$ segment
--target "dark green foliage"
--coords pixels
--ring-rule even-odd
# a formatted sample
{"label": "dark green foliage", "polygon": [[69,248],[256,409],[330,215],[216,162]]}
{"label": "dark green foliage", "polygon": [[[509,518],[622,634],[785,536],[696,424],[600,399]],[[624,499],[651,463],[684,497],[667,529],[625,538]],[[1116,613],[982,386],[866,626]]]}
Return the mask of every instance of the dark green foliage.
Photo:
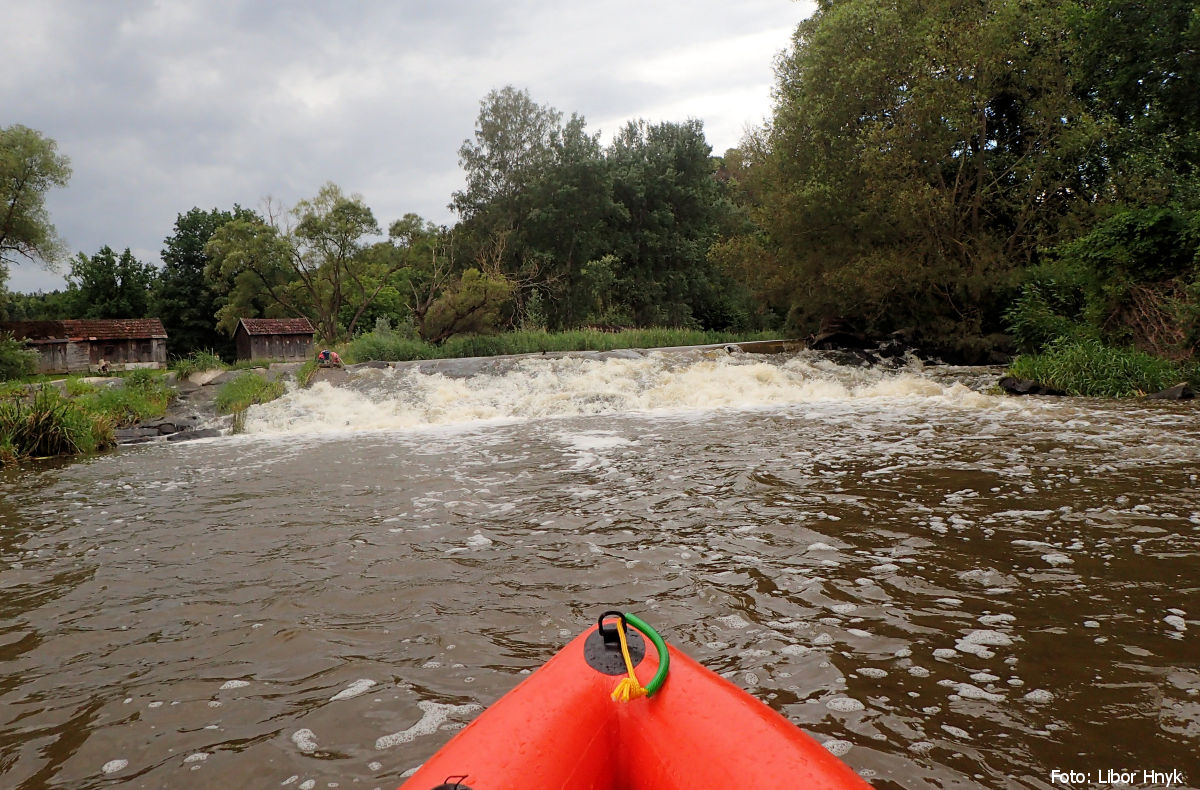
{"label": "dark green foliage", "polygon": [[73,306],[70,302],[70,293],[61,289],[48,292],[0,294],[0,304],[4,305],[0,312],[0,316],[6,315],[5,320],[22,321],[58,320],[72,318]]}
{"label": "dark green foliage", "polygon": [[161,256],[163,264],[152,298],[153,314],[162,319],[168,335],[168,350],[174,356],[186,356],[197,351],[210,350],[227,359],[232,359],[235,353],[231,335],[218,331],[215,317],[219,305],[220,293],[216,283],[205,276],[205,269],[211,260],[205,253],[205,246],[217,230],[225,224],[236,219],[251,221],[258,218],[253,212],[236,205],[231,211],[193,209],[177,217],[172,235],[165,238]]}
{"label": "dark green foliage", "polygon": [[717,235],[721,212],[725,209],[720,186],[713,176],[710,152],[700,121],[692,120],[682,123],[630,122],[617,136],[606,157],[613,172],[613,194],[620,213],[611,233],[612,277],[611,290],[637,326],[700,327],[694,307],[713,299],[718,280],[708,260],[708,250]]}
{"label": "dark green foliage", "polygon": [[1014,288],[1018,269],[1037,261],[1039,249],[1071,232],[1087,204],[1072,198],[1087,192],[1075,163],[1095,137],[1096,125],[1083,113],[1067,74],[1061,3],[996,3],[845,0],[825,6],[798,27],[792,50],[779,61],[778,102],[766,156],[756,156],[762,216],[773,250],[790,270],[793,323],[810,333],[833,321],[876,336],[898,329],[914,329],[928,345],[967,352],[980,338],[1002,329],[1002,311]]}
{"label": "dark green foliage", "polygon": [[1087,321],[1086,312],[1090,294],[1095,293],[1097,287],[1095,281],[1084,268],[1054,261],[1027,270],[1020,293],[1004,314],[1019,351],[1034,352],[1061,338],[1081,338],[1097,334]]}
{"label": "dark green foliage", "polygon": [[1097,338],[1114,345],[1133,345],[1145,351],[1168,357],[1183,358],[1192,355],[1200,334],[1200,239],[1195,232],[1200,225],[1200,212],[1187,211],[1173,205],[1160,207],[1121,207],[1086,234],[1054,248],[1046,264],[1027,270],[1021,294],[1006,314],[1012,330],[1024,350],[1036,350],[1058,337]]}
{"label": "dark green foliage", "polygon": [[90,257],[80,252],[72,261],[68,281],[67,302],[70,306],[73,318],[109,319],[114,318],[142,318],[148,316],[150,289],[157,275],[153,266],[138,261],[127,247],[119,256],[109,246],[105,246]]}
{"label": "dark green foliage", "polygon": [[11,334],[0,332],[0,381],[21,378],[32,375],[36,372],[39,359],[38,352],[28,348],[22,341],[15,340]]}

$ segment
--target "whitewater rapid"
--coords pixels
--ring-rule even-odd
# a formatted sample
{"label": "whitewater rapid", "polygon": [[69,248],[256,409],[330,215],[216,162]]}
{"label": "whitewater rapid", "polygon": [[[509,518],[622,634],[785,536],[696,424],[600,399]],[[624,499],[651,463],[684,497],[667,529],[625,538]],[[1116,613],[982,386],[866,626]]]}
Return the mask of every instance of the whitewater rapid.
{"label": "whitewater rapid", "polygon": [[429,426],[466,425],[613,414],[691,412],[718,409],[751,409],[798,404],[875,400],[882,408],[922,401],[954,409],[1026,409],[1030,406],[1000,395],[985,393],[979,380],[967,383],[914,360],[899,369],[842,366],[817,354],[754,355],[719,352],[645,353],[634,358],[558,357],[526,357],[468,376],[429,372],[415,366],[356,370],[347,386],[320,382],[308,388],[293,387],[282,399],[251,409],[245,426],[248,435],[303,434],[416,429]]}

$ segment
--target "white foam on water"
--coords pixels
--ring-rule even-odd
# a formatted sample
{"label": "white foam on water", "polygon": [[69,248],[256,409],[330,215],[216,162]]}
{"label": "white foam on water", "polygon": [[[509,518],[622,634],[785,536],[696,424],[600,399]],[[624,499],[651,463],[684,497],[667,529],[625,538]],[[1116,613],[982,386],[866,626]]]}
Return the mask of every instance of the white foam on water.
{"label": "white foam on water", "polygon": [[826,707],[837,712],[853,712],[860,711],[865,709],[865,705],[858,700],[848,697],[835,697],[826,701]]}
{"label": "white foam on water", "polygon": [[716,621],[728,628],[735,629],[743,629],[749,627],[750,623],[740,616],[736,614],[731,614],[715,618]]}
{"label": "white foam on water", "polygon": [[341,691],[331,697],[329,701],[339,701],[354,698],[366,692],[376,685],[376,681],[369,679],[358,679]]}
{"label": "white foam on water", "polygon": [[298,790],[314,790],[317,784],[315,779],[307,779],[298,786]]}
{"label": "white foam on water", "polygon": [[1072,564],[1075,561],[1070,557],[1061,553],[1049,553],[1042,556],[1042,560],[1053,566]]}
{"label": "white foam on water", "polygon": [[[513,361],[500,371],[494,367],[471,376],[451,378],[439,373],[422,373],[415,367],[356,371],[349,386],[334,387],[324,381],[307,388],[292,387],[282,398],[249,409],[245,428],[248,434],[330,434],[502,422],[637,412],[691,412],[730,408],[749,409],[798,404],[869,400],[900,403],[933,402],[940,408],[1008,410],[1016,408],[1005,398],[980,394],[958,383],[943,384],[922,375],[920,370],[899,372],[816,366],[802,355],[783,362],[749,359],[744,355],[717,357],[652,353],[636,359],[597,359],[584,356],[555,358],[534,357]],[[585,435],[571,439],[580,452],[595,452],[613,448],[623,441],[609,435]]]}
{"label": "white foam on water", "polygon": [[1045,704],[1053,701],[1054,696],[1050,691],[1043,689],[1035,689],[1024,695],[1024,699],[1030,702],[1038,704]]}
{"label": "white foam on water", "polygon": [[1179,632],[1183,632],[1187,630],[1187,624],[1183,617],[1176,615],[1169,615],[1163,618],[1164,622],[1171,626]]}
{"label": "white foam on water", "polygon": [[249,681],[239,680],[230,680],[220,686],[220,690],[231,690],[245,687],[250,685]]}
{"label": "white foam on water", "polygon": [[983,700],[993,702],[1001,702],[1005,699],[1004,695],[988,692],[972,684],[962,682],[954,684],[955,690],[958,695],[964,699]]}
{"label": "white foam on water", "polygon": [[293,742],[302,753],[309,754],[314,752],[318,749],[318,745],[315,734],[311,729],[303,728],[290,735]]}
{"label": "white foam on water", "polygon": [[957,727],[949,725],[942,725],[940,729],[953,736],[965,740],[969,740],[971,737],[967,731]]}
{"label": "white foam on water", "polygon": [[864,667],[855,670],[856,674],[865,677],[877,679],[887,677],[888,673],[885,669],[870,667]]}
{"label": "white foam on water", "polygon": [[116,759],[106,762],[101,768],[101,772],[106,775],[118,772],[126,768],[129,764],[128,760],[122,759]]}
{"label": "white foam on water", "polygon": [[476,549],[486,547],[493,544],[493,540],[484,535],[479,531],[477,530],[473,535],[467,538],[466,543],[467,547]]}
{"label": "white foam on water", "polygon": [[383,750],[404,743],[408,743],[419,737],[432,734],[453,715],[465,715],[479,711],[481,707],[474,704],[458,705],[437,703],[429,701],[420,701],[416,704],[422,712],[422,717],[411,727],[405,730],[380,737],[375,744],[376,750]]}
{"label": "white foam on water", "polygon": [[198,752],[189,755],[182,761],[186,764],[206,761],[211,754],[203,752]]}
{"label": "white foam on water", "polygon": [[822,744],[824,748],[836,757],[841,757],[848,753],[853,747],[853,743],[847,740],[837,739],[831,739]]}
{"label": "white foam on water", "polygon": [[994,657],[995,653],[987,648],[992,647],[1006,647],[1012,645],[1013,639],[1009,635],[999,631],[991,630],[976,630],[959,639],[954,648],[960,652],[973,654],[985,659]]}

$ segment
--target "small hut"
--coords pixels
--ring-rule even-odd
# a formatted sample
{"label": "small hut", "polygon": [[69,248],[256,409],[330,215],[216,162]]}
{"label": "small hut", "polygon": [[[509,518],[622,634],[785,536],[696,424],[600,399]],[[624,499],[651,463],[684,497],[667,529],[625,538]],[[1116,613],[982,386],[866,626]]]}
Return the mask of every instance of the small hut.
{"label": "small hut", "polygon": [[50,374],[97,371],[104,367],[111,370],[129,370],[139,368],[165,368],[167,363],[166,332],[160,318],[140,319],[75,319],[51,321],[26,321],[0,322],[0,332],[10,332],[16,338],[40,353],[38,372]]}
{"label": "small hut", "polygon": [[307,318],[272,319],[240,318],[234,337],[238,360],[266,360],[305,361],[312,357],[315,330]]}

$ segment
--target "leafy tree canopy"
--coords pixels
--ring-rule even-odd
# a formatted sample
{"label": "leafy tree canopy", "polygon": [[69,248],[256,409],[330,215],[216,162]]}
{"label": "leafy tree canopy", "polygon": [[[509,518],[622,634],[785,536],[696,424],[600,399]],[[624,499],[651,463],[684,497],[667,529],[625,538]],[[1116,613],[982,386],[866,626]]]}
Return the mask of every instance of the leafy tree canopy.
{"label": "leafy tree canopy", "polygon": [[19,124],[0,129],[0,288],[7,279],[8,265],[20,259],[52,263],[62,252],[63,246],[47,214],[44,203],[45,194],[50,188],[65,186],[71,174],[68,158],[58,153],[56,143],[32,129]]}
{"label": "leafy tree canopy", "polygon": [[150,290],[156,276],[156,267],[137,260],[127,247],[119,256],[108,246],[104,246],[95,254],[90,257],[81,252],[72,261],[68,281],[67,302],[71,305],[73,318],[147,318]]}

